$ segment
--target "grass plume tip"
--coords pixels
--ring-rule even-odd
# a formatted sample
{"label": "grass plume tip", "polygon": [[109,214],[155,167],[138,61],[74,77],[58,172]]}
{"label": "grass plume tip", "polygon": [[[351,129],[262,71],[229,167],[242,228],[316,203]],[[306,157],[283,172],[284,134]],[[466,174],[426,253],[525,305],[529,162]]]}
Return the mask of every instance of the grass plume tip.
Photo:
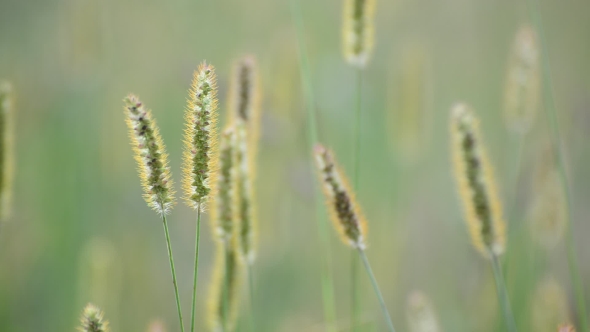
{"label": "grass plume tip", "polygon": [[89,303],[84,309],[81,318],[81,325],[78,331],[85,332],[108,332],[109,330],[108,321],[104,320],[104,315],[102,311],[94,305]]}
{"label": "grass plume tip", "polygon": [[484,256],[499,255],[503,253],[505,245],[505,223],[502,216],[502,210],[496,187],[492,168],[488,160],[487,156],[479,129],[479,121],[466,104],[458,103],[452,107],[450,126],[451,140],[451,147],[453,158],[453,166],[459,193],[463,203],[465,218],[470,230],[471,239],[474,245]]}
{"label": "grass plume tip", "polygon": [[144,198],[149,206],[158,213],[162,215],[169,213],[174,204],[174,194],[165,148],[156,123],[150,111],[146,109],[141,101],[134,95],[131,94],[124,99],[126,118],[132,145],[137,163],[142,186],[144,191]]}
{"label": "grass plume tip", "polygon": [[364,240],[367,232],[366,222],[345,175],[337,165],[332,152],[319,144],[314,149],[315,159],[321,185],[326,198],[326,202],[332,220],[344,243],[358,249],[365,249],[365,244]]}
{"label": "grass plume tip", "polygon": [[183,174],[183,182],[184,194],[187,204],[195,209],[199,208],[204,209],[212,189],[211,178],[216,171],[217,161],[217,119],[218,115],[216,78],[213,66],[202,63],[195,72],[189,95],[188,105],[185,112],[185,122],[186,120]]}
{"label": "grass plume tip", "polygon": [[375,0],[345,0],[344,8],[342,32],[342,46],[345,59],[351,65],[361,68],[365,67],[372,53],[374,45],[374,22]]}

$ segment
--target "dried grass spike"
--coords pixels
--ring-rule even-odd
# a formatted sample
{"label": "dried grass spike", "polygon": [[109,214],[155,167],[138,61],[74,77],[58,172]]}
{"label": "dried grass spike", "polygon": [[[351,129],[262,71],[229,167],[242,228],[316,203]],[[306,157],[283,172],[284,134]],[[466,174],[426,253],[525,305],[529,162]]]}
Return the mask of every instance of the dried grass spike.
{"label": "dried grass spike", "polygon": [[372,53],[374,44],[374,20],[375,0],[345,0],[342,34],[343,42],[343,51],[346,61],[352,65],[360,68],[365,67]]}
{"label": "dried grass spike", "polygon": [[108,332],[109,330],[108,321],[104,320],[104,315],[102,311],[94,305],[89,303],[84,309],[82,314],[81,321],[81,325],[79,329],[82,332]]}
{"label": "dried grass spike", "polygon": [[441,330],[437,317],[430,300],[425,294],[420,291],[415,291],[410,294],[408,300],[407,315],[409,331],[414,332],[440,332]]}
{"label": "dried grass spike", "polygon": [[506,123],[511,130],[523,134],[529,131],[532,125],[539,106],[541,84],[540,67],[540,54],[537,36],[533,28],[528,25],[524,25],[517,32],[511,52],[508,64],[505,91],[505,107],[504,111]]}
{"label": "dried grass spike", "polygon": [[12,186],[14,166],[13,143],[13,95],[12,86],[7,82],[0,82],[0,222],[6,220],[10,215],[12,195]]}
{"label": "dried grass spike", "polygon": [[503,253],[505,244],[505,225],[502,215],[502,209],[498,196],[491,166],[488,161],[481,135],[479,129],[479,123],[469,107],[460,103],[453,106],[451,117],[451,148],[453,156],[453,166],[460,196],[463,202],[465,218],[470,230],[470,234],[474,245],[484,256],[499,255]]}
{"label": "dried grass spike", "polygon": [[343,242],[355,248],[361,249],[365,249],[365,239],[367,231],[366,222],[359,206],[344,174],[337,165],[332,153],[323,146],[318,144],[315,148],[314,153],[320,181],[326,198],[326,203],[333,222],[340,234]]}
{"label": "dried grass spike", "polygon": [[216,80],[213,66],[207,64],[203,62],[195,72],[189,96],[188,105],[185,112],[186,130],[185,128],[183,178],[184,197],[188,205],[194,208],[204,210],[212,188],[211,178],[217,170],[217,121],[218,113],[216,93],[217,93]]}
{"label": "dried grass spike", "polygon": [[126,113],[127,117],[126,121],[128,126],[131,143],[135,153],[135,158],[137,162],[142,186],[144,190],[144,198],[149,206],[161,215],[169,213],[174,203],[174,194],[165,148],[156,123],[152,116],[151,111],[145,109],[141,101],[136,96],[131,94],[124,99]]}
{"label": "dried grass spike", "polygon": [[224,243],[229,243],[234,234],[234,228],[235,218],[234,211],[236,203],[235,201],[236,197],[234,194],[236,182],[235,147],[235,132],[233,128],[229,127],[222,132],[220,140],[219,155],[219,169],[215,176],[218,178],[214,179],[216,183],[213,201],[213,205],[210,211],[212,225],[216,236]]}

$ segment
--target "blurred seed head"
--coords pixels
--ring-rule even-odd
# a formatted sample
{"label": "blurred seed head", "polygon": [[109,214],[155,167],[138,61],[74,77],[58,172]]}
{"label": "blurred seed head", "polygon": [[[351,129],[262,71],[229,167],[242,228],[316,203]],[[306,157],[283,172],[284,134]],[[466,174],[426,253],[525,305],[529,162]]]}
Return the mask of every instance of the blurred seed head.
{"label": "blurred seed head", "polygon": [[249,264],[254,262],[256,254],[255,250],[256,234],[256,219],[253,184],[253,163],[250,161],[252,156],[249,151],[246,125],[236,125],[236,147],[235,156],[236,178],[235,191],[236,197],[233,209],[234,213],[234,217],[239,226],[238,235],[239,233],[239,249],[242,258]]}
{"label": "blurred seed head", "polygon": [[505,117],[508,127],[512,130],[518,133],[523,134],[529,131],[534,121],[539,105],[541,83],[540,72],[540,55],[537,36],[532,26],[528,25],[524,25],[517,32],[512,48],[509,60],[508,65],[505,89]]}
{"label": "blurred seed head", "polygon": [[557,330],[559,332],[574,332],[576,331],[574,327],[572,325],[568,324],[563,324],[565,325],[560,325]]}
{"label": "blurred seed head", "polygon": [[154,320],[156,321],[153,321],[148,325],[147,332],[165,332],[167,331],[163,322],[159,320]]}
{"label": "blurred seed head", "polygon": [[366,221],[361,212],[360,206],[356,201],[353,191],[352,191],[344,174],[340,169],[336,162],[332,152],[319,144],[314,148],[314,155],[318,172],[319,178],[326,200],[327,207],[334,225],[340,234],[343,242],[355,248],[361,249],[365,249],[365,239],[367,231]]}
{"label": "blurred seed head", "polygon": [[167,158],[168,158],[165,148],[156,123],[152,116],[151,111],[147,111],[140,99],[131,93],[124,100],[125,106],[126,120],[129,130],[129,134],[137,163],[142,186],[144,191],[144,198],[149,206],[161,215],[168,214],[171,210],[174,204],[174,192]]}
{"label": "blurred seed head", "polygon": [[374,45],[374,22],[375,0],[345,0],[343,17],[342,40],[343,53],[346,60],[351,65],[361,68],[365,67],[371,57]]}
{"label": "blurred seed head", "polygon": [[241,271],[241,266],[239,262],[239,255],[236,241],[226,244],[219,244],[217,247],[217,255],[214,268],[212,281],[209,290],[208,321],[210,328],[213,332],[229,332],[234,330],[239,307]]}
{"label": "blurred seed head", "polygon": [[13,118],[14,118],[13,95],[12,85],[8,82],[4,81],[0,81],[0,222],[7,220],[10,216],[11,211],[12,191],[12,187],[14,168],[13,133],[14,129]]}
{"label": "blurred seed head", "polygon": [[103,313],[101,310],[92,304],[89,303],[84,309],[82,314],[81,321],[81,325],[79,330],[82,332],[108,332],[109,330],[108,321],[104,320]]}
{"label": "blurred seed head", "polygon": [[536,290],[532,298],[531,308],[532,330],[536,332],[554,332],[559,325],[570,320],[570,314],[567,297],[562,287],[554,278],[548,277],[538,283]]}
{"label": "blurred seed head", "polygon": [[467,105],[460,103],[453,106],[451,114],[451,146],[454,170],[460,196],[463,202],[465,218],[469,227],[473,245],[485,256],[489,258],[491,254],[498,255],[503,254],[505,243],[505,225],[491,165],[488,161],[481,135],[479,129],[479,122]]}
{"label": "blurred seed head", "polygon": [[211,178],[217,170],[217,119],[218,115],[216,78],[213,66],[203,62],[194,73],[193,81],[189,94],[189,101],[185,113],[185,120],[186,124],[184,140],[184,170],[183,183],[185,199],[188,205],[196,209],[205,209],[212,187]]}
{"label": "blurred seed head", "polygon": [[534,192],[531,204],[528,211],[528,219],[531,229],[531,235],[537,244],[546,249],[552,249],[560,242],[563,237],[567,220],[567,208],[564,190],[558,171],[554,168],[542,182],[535,186],[541,189]]}
{"label": "blurred seed head", "polygon": [[429,298],[421,291],[413,291],[408,298],[406,314],[408,323],[409,331],[414,332],[440,332],[441,330],[435,311]]}
{"label": "blurred seed head", "polygon": [[236,137],[234,128],[230,125],[222,133],[220,137],[219,160],[219,169],[216,175],[213,198],[213,205],[210,214],[215,236],[225,243],[229,243],[235,234],[235,215],[234,210],[237,206],[235,191],[237,183],[236,182]]}

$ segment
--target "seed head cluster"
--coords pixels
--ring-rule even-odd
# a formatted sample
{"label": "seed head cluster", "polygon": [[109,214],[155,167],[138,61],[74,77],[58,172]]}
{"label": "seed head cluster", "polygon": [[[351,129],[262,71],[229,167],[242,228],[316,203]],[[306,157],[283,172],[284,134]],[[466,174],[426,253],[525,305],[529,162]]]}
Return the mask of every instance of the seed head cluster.
{"label": "seed head cluster", "polygon": [[374,21],[375,0],[345,0],[342,34],[343,42],[343,50],[344,56],[347,62],[352,65],[361,68],[365,67],[372,53],[374,44]]}

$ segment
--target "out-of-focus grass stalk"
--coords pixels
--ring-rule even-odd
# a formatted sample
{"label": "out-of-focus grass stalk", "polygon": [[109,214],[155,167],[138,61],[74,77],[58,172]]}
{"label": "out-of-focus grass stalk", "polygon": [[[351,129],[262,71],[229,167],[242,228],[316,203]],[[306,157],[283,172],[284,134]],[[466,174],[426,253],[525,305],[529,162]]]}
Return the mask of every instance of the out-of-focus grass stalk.
{"label": "out-of-focus grass stalk", "polygon": [[[315,104],[308,58],[304,37],[305,29],[301,8],[300,0],[290,0],[290,12],[295,27],[298,44],[298,51],[300,67],[300,73],[307,113],[308,137],[308,142],[311,151],[318,141],[318,136],[316,119]],[[326,330],[332,332],[336,331],[335,324],[336,318],[334,294],[330,241],[326,222],[322,216],[319,207],[321,204],[321,195],[317,194],[314,209],[316,213],[316,220],[323,253],[322,284],[322,292]],[[311,164],[312,171],[315,171],[312,159]]]}
{"label": "out-of-focus grass stalk", "polygon": [[564,163],[564,154],[561,145],[561,136],[556,111],[553,88],[548,48],[544,33],[538,1],[534,0],[527,0],[527,4],[532,22],[536,26],[539,37],[539,41],[541,52],[541,60],[543,88],[544,110],[550,126],[552,144],[556,153],[556,162],[564,189],[567,208],[566,237],[567,253],[570,276],[574,288],[580,327],[583,332],[589,332],[589,329],[584,292],[584,288],[581,280],[580,273],[577,263],[577,255],[575,250],[574,229],[571,216],[572,208],[571,193]]}
{"label": "out-of-focus grass stalk", "polygon": [[195,249],[194,273],[193,278],[193,292],[191,310],[191,326],[190,331],[192,332],[194,331],[195,321],[196,299],[197,288],[198,272],[198,263],[199,253],[200,235],[201,213],[201,207],[197,205],[197,221],[196,226]]}
{"label": "out-of-focus grass stalk", "polygon": [[[354,165],[353,182],[353,190],[359,193],[360,173],[361,147],[361,132],[362,118],[361,114],[362,110],[362,68],[356,68],[356,105],[354,135],[353,160]],[[355,332],[358,325],[360,312],[359,293],[359,283],[358,258],[354,253],[351,257],[351,330]]]}

